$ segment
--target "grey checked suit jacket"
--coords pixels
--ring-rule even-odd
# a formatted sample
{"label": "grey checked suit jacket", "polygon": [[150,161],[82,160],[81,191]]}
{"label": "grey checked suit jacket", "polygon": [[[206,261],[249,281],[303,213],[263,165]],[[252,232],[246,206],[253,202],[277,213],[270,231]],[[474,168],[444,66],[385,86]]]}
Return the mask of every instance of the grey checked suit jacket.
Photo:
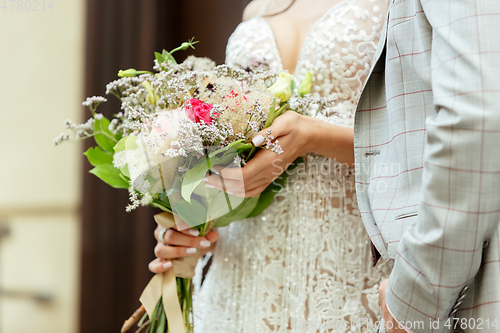
{"label": "grey checked suit jacket", "polygon": [[355,135],[356,187],[361,214],[372,242],[384,258],[395,265],[386,292],[387,303],[396,318],[415,332],[446,332],[455,330],[469,332],[500,332],[500,246],[499,242],[500,192],[500,0],[392,0],[370,77],[364,89],[356,115]]}

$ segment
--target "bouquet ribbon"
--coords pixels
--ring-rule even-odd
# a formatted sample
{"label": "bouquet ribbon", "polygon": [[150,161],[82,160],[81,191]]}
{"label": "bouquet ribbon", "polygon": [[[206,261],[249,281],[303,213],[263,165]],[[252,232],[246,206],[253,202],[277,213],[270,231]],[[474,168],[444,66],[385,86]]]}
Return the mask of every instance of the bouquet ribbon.
{"label": "bouquet ribbon", "polygon": [[[152,315],[160,297],[162,297],[164,310],[167,318],[170,332],[175,333],[185,333],[186,331],[182,311],[178,299],[176,277],[192,279],[195,273],[194,270],[198,260],[198,254],[194,255],[172,260],[173,268],[163,273],[155,275],[150,281],[144,290],[140,297],[140,301],[146,310],[150,318]],[[170,229],[176,225],[174,217],[171,213],[164,212],[154,216],[156,222],[163,228]]]}

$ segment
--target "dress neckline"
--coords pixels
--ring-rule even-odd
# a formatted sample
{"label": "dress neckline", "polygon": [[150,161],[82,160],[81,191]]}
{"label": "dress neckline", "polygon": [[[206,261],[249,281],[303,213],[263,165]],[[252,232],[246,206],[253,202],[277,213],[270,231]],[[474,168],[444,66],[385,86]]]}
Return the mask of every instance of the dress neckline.
{"label": "dress neckline", "polygon": [[[338,7],[353,0],[343,0],[332,6],[330,9],[329,9],[315,21],[307,33],[303,43],[300,49],[298,58],[296,63],[294,67],[294,72],[292,73],[294,77],[297,72],[298,66],[304,50],[308,43],[310,36],[317,26],[320,23],[324,20]],[[276,41],[276,37],[273,30],[268,21],[259,15],[252,19],[261,20],[269,34],[271,38],[273,45],[276,50],[276,53],[282,70],[284,70],[283,65],[281,54]]]}

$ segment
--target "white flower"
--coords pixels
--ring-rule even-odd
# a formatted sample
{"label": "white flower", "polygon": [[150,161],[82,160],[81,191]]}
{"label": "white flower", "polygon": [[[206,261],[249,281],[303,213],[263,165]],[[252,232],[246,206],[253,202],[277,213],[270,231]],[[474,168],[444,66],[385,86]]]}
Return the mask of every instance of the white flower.
{"label": "white flower", "polygon": [[286,102],[290,98],[292,94],[291,87],[291,83],[294,77],[290,74],[285,72],[281,72],[279,77],[277,81],[270,87],[268,89],[269,92],[275,95],[275,97],[281,101],[282,102]]}

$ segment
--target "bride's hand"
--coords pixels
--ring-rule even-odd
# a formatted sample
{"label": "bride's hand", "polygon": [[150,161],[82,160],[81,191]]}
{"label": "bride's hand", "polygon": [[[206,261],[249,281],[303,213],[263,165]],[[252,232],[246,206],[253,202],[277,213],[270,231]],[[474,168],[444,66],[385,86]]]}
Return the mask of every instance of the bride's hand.
{"label": "bride's hand", "polygon": [[[287,169],[288,166],[298,157],[306,153],[308,141],[309,123],[308,117],[304,117],[293,111],[288,111],[275,119],[271,127],[264,129],[255,136],[252,141],[257,146],[261,146],[265,145],[264,139],[271,128],[271,134],[279,143],[284,152],[280,155],[266,149],[261,149],[244,167],[236,169],[214,167],[221,177],[215,174],[207,176],[205,184],[209,187],[214,187],[240,197],[254,197],[261,193],[270,184]],[[225,188],[222,187],[221,176],[224,183]]]}
{"label": "bride's hand", "polygon": [[172,267],[172,262],[169,260],[192,255],[199,249],[201,255],[211,252],[215,249],[215,243],[218,239],[219,236],[217,232],[211,231],[204,237],[198,237],[199,231],[193,228],[189,228],[178,231],[176,227],[167,230],[164,234],[164,239],[160,240],[160,232],[163,228],[159,226],[155,230],[154,235],[158,242],[155,248],[154,252],[157,258],[151,262],[148,267],[151,272],[156,273],[163,273]]}

